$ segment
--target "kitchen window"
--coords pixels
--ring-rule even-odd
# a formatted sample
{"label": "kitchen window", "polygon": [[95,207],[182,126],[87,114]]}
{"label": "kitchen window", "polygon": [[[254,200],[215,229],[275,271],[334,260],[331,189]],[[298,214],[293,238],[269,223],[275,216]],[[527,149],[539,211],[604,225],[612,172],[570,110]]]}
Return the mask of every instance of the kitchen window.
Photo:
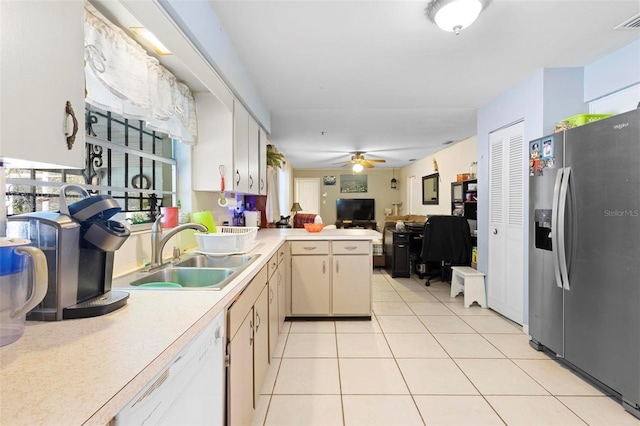
{"label": "kitchen window", "polygon": [[[92,194],[108,194],[118,201],[124,215],[134,223],[152,222],[159,206],[176,205],[176,164],[173,146],[176,141],[164,134],[146,127],[144,120],[132,119],[88,105],[85,109],[86,121],[85,169],[79,170],[6,169],[8,215],[39,211],[58,211],[60,187],[65,184],[72,183],[83,187]],[[77,194],[68,193],[69,201],[73,202]]]}

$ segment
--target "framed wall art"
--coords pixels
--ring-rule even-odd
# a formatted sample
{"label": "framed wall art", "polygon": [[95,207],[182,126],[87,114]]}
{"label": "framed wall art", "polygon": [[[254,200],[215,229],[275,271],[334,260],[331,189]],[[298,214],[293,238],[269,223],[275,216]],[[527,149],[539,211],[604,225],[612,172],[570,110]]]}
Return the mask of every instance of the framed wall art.
{"label": "framed wall art", "polygon": [[368,192],[367,175],[340,175],[340,193],[364,193]]}

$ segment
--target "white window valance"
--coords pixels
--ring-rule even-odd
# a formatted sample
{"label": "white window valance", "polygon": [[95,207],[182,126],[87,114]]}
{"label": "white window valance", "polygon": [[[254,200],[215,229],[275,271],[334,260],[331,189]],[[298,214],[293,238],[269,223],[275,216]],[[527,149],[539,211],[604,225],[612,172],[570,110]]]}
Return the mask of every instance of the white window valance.
{"label": "white window valance", "polygon": [[177,81],[176,77],[159,63],[157,59],[151,56],[122,30],[109,21],[89,4],[85,2],[85,23],[84,27],[85,53],[86,103],[133,118],[145,120],[147,127],[163,132],[186,143],[194,144],[197,136],[197,125],[194,98],[188,86]]}

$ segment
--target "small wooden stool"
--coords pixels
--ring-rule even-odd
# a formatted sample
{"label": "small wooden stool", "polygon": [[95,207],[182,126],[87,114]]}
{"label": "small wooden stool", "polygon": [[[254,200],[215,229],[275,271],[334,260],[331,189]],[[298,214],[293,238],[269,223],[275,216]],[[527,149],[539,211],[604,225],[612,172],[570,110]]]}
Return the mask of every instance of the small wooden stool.
{"label": "small wooden stool", "polygon": [[450,297],[456,297],[460,292],[464,292],[464,305],[467,309],[475,300],[481,307],[486,308],[486,301],[485,284],[484,280],[485,274],[477,270],[467,266],[453,266],[451,268],[452,272]]}

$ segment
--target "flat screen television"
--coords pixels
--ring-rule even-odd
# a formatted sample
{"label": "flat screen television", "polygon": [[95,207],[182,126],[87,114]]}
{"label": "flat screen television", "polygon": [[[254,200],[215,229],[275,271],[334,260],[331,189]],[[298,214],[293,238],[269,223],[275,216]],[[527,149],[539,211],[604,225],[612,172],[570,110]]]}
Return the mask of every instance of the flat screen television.
{"label": "flat screen television", "polygon": [[349,220],[353,221],[360,220],[375,220],[375,199],[337,199],[337,220],[341,221],[345,221]]}

